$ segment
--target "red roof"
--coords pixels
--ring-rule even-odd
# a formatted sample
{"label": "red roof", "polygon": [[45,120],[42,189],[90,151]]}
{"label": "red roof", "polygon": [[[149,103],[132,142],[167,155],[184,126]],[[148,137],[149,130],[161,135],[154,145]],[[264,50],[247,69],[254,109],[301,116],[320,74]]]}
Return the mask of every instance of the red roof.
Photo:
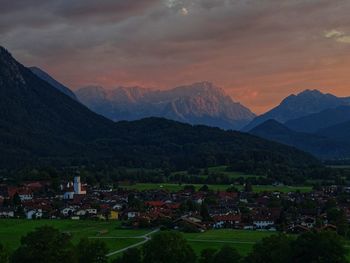
{"label": "red roof", "polygon": [[218,195],[221,199],[222,198],[234,199],[238,197],[238,193],[234,192],[219,192]]}
{"label": "red roof", "polygon": [[148,201],[146,202],[145,203],[146,206],[155,207],[161,207],[166,203],[162,201]]}
{"label": "red roof", "polygon": [[22,188],[18,187],[8,187],[8,195],[10,198],[14,198],[13,197],[17,192],[20,195],[31,195],[32,193],[33,192],[29,189],[21,187]]}

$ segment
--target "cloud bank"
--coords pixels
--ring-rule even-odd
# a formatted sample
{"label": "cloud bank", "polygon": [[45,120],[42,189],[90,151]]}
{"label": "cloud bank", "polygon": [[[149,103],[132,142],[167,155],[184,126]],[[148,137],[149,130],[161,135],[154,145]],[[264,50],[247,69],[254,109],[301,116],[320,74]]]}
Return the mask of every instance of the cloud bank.
{"label": "cloud bank", "polygon": [[11,50],[18,59],[27,65],[39,66],[73,89],[84,85],[95,84],[110,87],[121,85],[137,85],[164,88],[204,80],[211,81],[224,88],[235,100],[239,100],[257,112],[261,112],[276,104],[286,95],[307,88],[316,88],[341,95],[349,95],[349,73],[350,59],[349,55],[350,31],[350,1],[344,0],[153,0],[108,0],[104,1],[82,0],[44,0],[22,0],[14,1],[0,0],[0,44]]}

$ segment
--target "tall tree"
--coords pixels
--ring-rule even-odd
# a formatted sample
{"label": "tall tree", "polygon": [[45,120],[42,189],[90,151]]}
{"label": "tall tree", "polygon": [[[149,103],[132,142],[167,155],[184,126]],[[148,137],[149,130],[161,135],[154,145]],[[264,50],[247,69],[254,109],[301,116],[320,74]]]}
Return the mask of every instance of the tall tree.
{"label": "tall tree", "polygon": [[210,248],[206,248],[208,249],[203,249],[201,253],[201,255],[199,259],[199,263],[212,263],[215,255],[217,252],[217,250]]}
{"label": "tall tree", "polygon": [[229,246],[224,246],[215,254],[213,258],[212,263],[238,263],[240,262],[242,258],[238,252],[237,251],[237,250]]}
{"label": "tall tree", "polygon": [[346,257],[346,250],[342,241],[340,237],[334,232],[324,232],[318,233],[314,232],[310,232],[302,235],[297,238],[293,243],[293,257],[292,262],[305,263],[343,263],[347,262]]}
{"label": "tall tree", "polygon": [[192,263],[196,261],[196,255],[191,247],[179,232],[167,231],[165,232],[158,233],[153,236],[151,241],[150,241],[144,245],[144,263]]}
{"label": "tall tree", "polygon": [[8,263],[9,261],[9,252],[4,246],[1,242],[0,245],[0,263]]}
{"label": "tall tree", "polygon": [[75,257],[74,248],[71,242],[71,238],[68,234],[62,233],[58,230],[54,228],[47,226],[43,226],[29,233],[21,239],[21,243],[18,249],[14,253],[12,257],[11,262],[16,263],[49,263],[76,262]]}
{"label": "tall tree", "polygon": [[253,249],[247,257],[246,260],[247,263],[281,263],[279,262],[287,263],[291,262],[292,252],[291,239],[285,235],[275,235],[270,237],[265,238],[260,242],[254,245]]}
{"label": "tall tree", "polygon": [[81,263],[106,263],[107,259],[106,255],[108,252],[108,250],[105,242],[98,240],[90,240],[86,238],[82,239],[81,239],[77,247],[78,258],[78,262]]}

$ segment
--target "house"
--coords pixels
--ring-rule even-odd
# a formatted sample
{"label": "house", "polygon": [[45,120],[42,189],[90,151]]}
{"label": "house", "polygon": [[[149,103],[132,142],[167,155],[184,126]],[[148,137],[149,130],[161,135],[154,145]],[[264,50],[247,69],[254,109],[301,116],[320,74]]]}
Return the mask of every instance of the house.
{"label": "house", "polygon": [[255,217],[253,220],[253,225],[258,229],[266,229],[272,227],[274,224],[274,220],[269,217]]}
{"label": "house", "polygon": [[228,213],[226,214],[220,215],[216,215],[212,216],[212,217],[214,221],[213,228],[233,228],[239,224],[240,224],[241,220],[241,216],[240,214]]}
{"label": "house", "polygon": [[67,207],[61,210],[61,214],[65,216],[71,216],[76,210],[75,208],[71,207]]}
{"label": "house", "polygon": [[27,220],[28,219],[35,219],[42,218],[43,214],[43,213],[42,209],[29,209],[29,210],[25,212]]}
{"label": "house", "polygon": [[205,231],[208,228],[203,224],[202,224],[200,220],[193,217],[188,217],[184,216],[175,220],[173,223],[174,228],[176,229],[180,229],[187,225],[188,225],[201,232]]}
{"label": "house", "polygon": [[288,232],[297,234],[309,232],[310,230],[310,229],[304,226],[300,225],[293,225],[288,228]]}
{"label": "house", "polygon": [[118,211],[111,210],[109,215],[109,219],[112,220],[118,220],[119,219],[119,215]]}
{"label": "house", "polygon": [[141,214],[137,211],[128,211],[127,214],[127,218],[130,219],[136,218],[136,217],[140,215]]}
{"label": "house", "polygon": [[316,224],[316,218],[311,216],[305,216],[301,218],[301,223],[299,224],[310,229],[314,228]]}
{"label": "house", "polygon": [[4,207],[0,208],[0,218],[13,218],[15,214],[13,209],[9,208],[5,208]]}

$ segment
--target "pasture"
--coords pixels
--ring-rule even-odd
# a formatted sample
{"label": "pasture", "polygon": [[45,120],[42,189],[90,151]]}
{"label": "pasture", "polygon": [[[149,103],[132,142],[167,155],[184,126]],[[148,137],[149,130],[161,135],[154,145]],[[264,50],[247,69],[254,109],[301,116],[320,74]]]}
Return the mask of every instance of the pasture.
{"label": "pasture", "polygon": [[[145,235],[152,235],[152,229],[121,229],[120,222],[114,221],[94,221],[54,220],[40,220],[0,219],[0,242],[12,251],[16,249],[20,243],[21,237],[38,227],[45,225],[49,225],[72,235],[72,240],[75,245],[81,238],[95,238],[103,240],[106,244],[111,254],[111,259],[118,257],[119,253],[112,253],[130,246],[140,244],[145,241]],[[222,230],[211,230],[201,233],[187,233],[183,234],[198,256],[203,249],[210,248],[218,249],[225,245],[233,246],[237,251],[243,255],[248,254],[251,250],[256,242],[258,242],[264,238],[277,233],[278,232],[241,230],[224,229]],[[347,243],[346,248],[349,249],[350,245]]]}
{"label": "pasture", "polygon": [[[73,243],[77,243],[82,238],[97,238],[103,240],[107,245],[111,253],[143,241],[145,235],[151,232],[151,229],[122,229],[119,222],[115,221],[94,221],[54,220],[24,220],[16,219],[12,220],[4,219],[0,219],[0,242],[13,251],[19,246],[21,237],[38,227],[45,225],[53,226],[61,231],[71,234]],[[273,234],[272,232],[233,230],[225,229],[227,230],[210,230],[203,233],[187,233],[183,235],[198,254],[205,248],[219,248],[226,244],[236,248],[241,254],[247,254],[251,249],[254,243],[269,235]]]}

